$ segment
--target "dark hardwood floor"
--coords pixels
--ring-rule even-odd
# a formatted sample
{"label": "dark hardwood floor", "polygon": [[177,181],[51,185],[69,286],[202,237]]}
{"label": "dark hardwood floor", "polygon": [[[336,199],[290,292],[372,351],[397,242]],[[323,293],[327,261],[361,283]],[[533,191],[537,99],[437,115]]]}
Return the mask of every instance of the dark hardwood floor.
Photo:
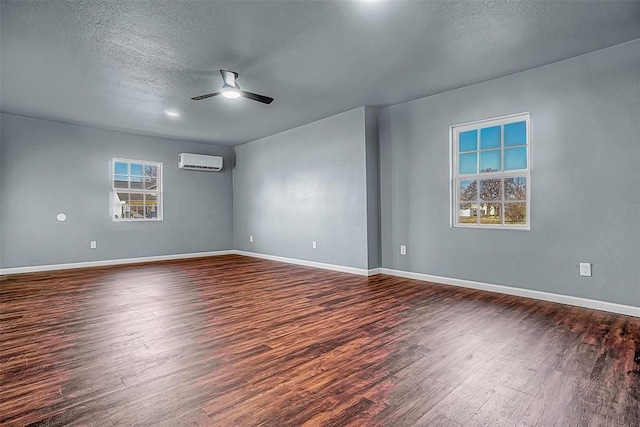
{"label": "dark hardwood floor", "polygon": [[399,426],[412,425],[447,426],[499,425],[504,426],[640,426],[640,319],[591,310],[380,275],[369,278],[231,255],[204,259],[18,275],[2,277],[0,306],[1,346],[0,424],[5,425],[38,425],[269,426],[332,425]]}

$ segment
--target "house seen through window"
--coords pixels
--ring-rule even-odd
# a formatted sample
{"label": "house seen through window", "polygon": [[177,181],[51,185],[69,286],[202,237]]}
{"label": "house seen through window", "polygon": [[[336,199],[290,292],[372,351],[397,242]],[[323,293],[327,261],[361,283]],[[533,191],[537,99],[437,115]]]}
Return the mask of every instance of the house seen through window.
{"label": "house seen through window", "polygon": [[145,221],[162,219],[162,202],[161,197],[162,175],[162,164],[158,162],[114,158],[112,172],[112,217],[114,221]]}
{"label": "house seen through window", "polygon": [[456,227],[529,229],[530,193],[530,154],[529,127],[530,121],[528,113],[516,115],[451,127],[452,152],[452,223]]}

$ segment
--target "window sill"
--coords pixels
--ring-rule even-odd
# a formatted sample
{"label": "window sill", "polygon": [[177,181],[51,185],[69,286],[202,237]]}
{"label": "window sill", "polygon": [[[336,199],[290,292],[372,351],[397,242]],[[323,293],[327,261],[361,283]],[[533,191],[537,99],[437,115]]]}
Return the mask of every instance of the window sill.
{"label": "window sill", "polygon": [[115,223],[124,222],[130,223],[133,222],[137,222],[141,223],[150,222],[161,222],[164,220],[162,219],[114,219],[111,221]]}
{"label": "window sill", "polygon": [[526,231],[530,231],[531,229],[529,225],[525,226],[506,226],[484,225],[453,225],[452,228],[475,229],[482,229],[503,230]]}

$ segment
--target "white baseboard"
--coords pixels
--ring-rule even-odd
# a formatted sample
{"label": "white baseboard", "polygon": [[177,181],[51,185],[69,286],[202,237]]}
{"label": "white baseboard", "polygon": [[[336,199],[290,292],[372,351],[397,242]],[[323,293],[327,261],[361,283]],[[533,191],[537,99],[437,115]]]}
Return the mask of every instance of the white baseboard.
{"label": "white baseboard", "polygon": [[631,306],[608,302],[588,299],[579,297],[556,294],[540,291],[505,286],[467,280],[404,271],[385,268],[381,268],[381,273],[393,276],[438,283],[486,291],[535,299],[593,309],[638,317],[640,317],[640,307]]}
{"label": "white baseboard", "polygon": [[235,254],[299,265],[365,276],[372,276],[378,274],[383,274],[412,279],[511,295],[599,310],[633,316],[640,317],[640,307],[631,306],[571,296],[480,282],[384,268],[364,269],[277,256],[238,250],[217,251],[190,253],[107,260],[60,264],[7,268],[0,268],[0,275],[4,275],[70,269],[117,265],[168,260],[173,260]]}
{"label": "white baseboard", "polygon": [[225,250],[223,251],[218,251],[178,254],[155,256],[131,258],[59,264],[6,268],[0,268],[0,275],[4,275],[59,270],[118,265],[136,263],[204,257],[235,254],[287,263],[300,265],[366,276],[371,276],[376,274],[380,274],[381,269],[379,268],[369,270],[337,265],[270,255],[236,250]]}
{"label": "white baseboard", "polygon": [[237,254],[251,257],[264,259],[305,266],[335,271],[365,276],[371,276],[376,274],[380,274],[381,268],[370,269],[370,270],[344,266],[297,259],[251,252],[236,250],[234,252]]}
{"label": "white baseboard", "polygon": [[0,275],[16,274],[57,270],[71,269],[93,267],[117,265],[168,260],[186,259],[191,258],[214,256],[234,254],[235,250],[224,250],[222,251],[216,251],[178,254],[154,256],[132,258],[82,262],[61,264],[43,265],[22,267],[6,268],[0,269]]}

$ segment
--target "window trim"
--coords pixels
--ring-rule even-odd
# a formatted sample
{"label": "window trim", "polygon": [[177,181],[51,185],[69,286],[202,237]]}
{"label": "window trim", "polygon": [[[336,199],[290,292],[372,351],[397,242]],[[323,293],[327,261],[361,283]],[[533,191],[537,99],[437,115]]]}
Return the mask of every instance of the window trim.
{"label": "window trim", "polygon": [[[116,223],[125,222],[133,222],[137,223],[152,222],[163,222],[163,207],[164,203],[163,196],[163,165],[162,161],[133,159],[121,157],[112,157],[110,164],[110,194],[109,201],[110,205],[109,210],[112,222]],[[114,205],[114,194],[118,189],[114,188],[115,174],[115,162],[121,162],[130,164],[133,163],[145,165],[157,166],[159,173],[158,186],[158,190],[134,189],[121,189],[129,193],[148,194],[152,194],[157,193],[158,203],[157,218],[151,218],[134,219],[130,218],[115,218]]]}
{"label": "window trim", "polygon": [[[450,228],[511,230],[520,231],[531,231],[531,172],[532,168],[531,159],[531,118],[530,111],[458,124],[449,126],[450,183],[449,187],[450,199]],[[472,225],[459,223],[459,181],[464,180],[494,179],[503,178],[526,177],[526,211],[527,225],[511,225],[476,224]],[[504,124],[526,121],[527,153],[527,169],[480,173],[479,166],[476,174],[461,175],[457,174],[459,148],[456,136],[465,131],[474,130],[479,131],[483,128],[501,125],[501,164],[503,168],[505,151],[504,140]],[[476,151],[478,155],[478,162],[480,162],[480,148],[479,144]],[[503,188],[500,203],[504,203],[504,188]]]}

